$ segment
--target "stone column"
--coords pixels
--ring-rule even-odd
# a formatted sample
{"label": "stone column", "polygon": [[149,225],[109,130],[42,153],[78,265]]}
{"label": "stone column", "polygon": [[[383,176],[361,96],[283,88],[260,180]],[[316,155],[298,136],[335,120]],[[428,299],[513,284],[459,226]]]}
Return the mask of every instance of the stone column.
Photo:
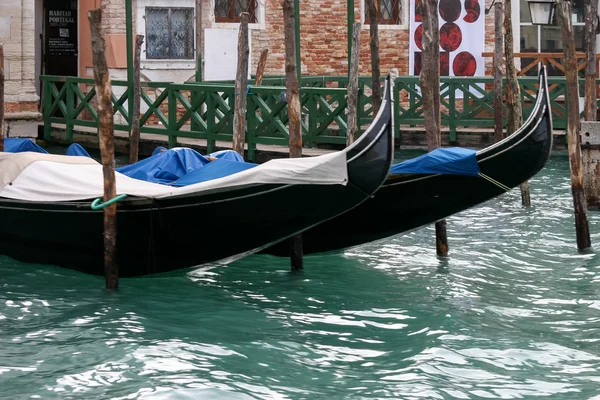
{"label": "stone column", "polygon": [[6,85],[5,90],[5,103],[6,119],[19,119],[36,118],[40,116],[38,109],[38,96],[35,87],[35,0],[18,0],[11,2],[0,2],[0,42],[4,44]]}

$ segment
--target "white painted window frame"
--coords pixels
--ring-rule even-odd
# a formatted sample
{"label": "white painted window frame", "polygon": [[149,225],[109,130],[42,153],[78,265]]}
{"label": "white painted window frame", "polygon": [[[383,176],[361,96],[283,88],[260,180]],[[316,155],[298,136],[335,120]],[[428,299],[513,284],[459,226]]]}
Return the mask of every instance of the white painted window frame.
{"label": "white painted window frame", "polygon": [[[409,28],[408,19],[409,21],[409,1],[415,1],[413,0],[401,0],[401,24],[378,24],[378,30],[382,31],[389,30],[405,30]],[[365,24],[366,16],[366,7],[365,0],[360,0],[360,21],[362,25],[362,30],[369,30],[369,24]]]}
{"label": "white painted window frame", "polygon": [[[195,70],[196,66],[197,50],[195,24],[196,13],[194,9],[194,23],[192,27],[194,40],[194,59],[150,59],[146,58],[146,48],[147,42],[145,39],[142,48],[140,64],[142,69],[184,69]],[[146,8],[158,8],[162,7],[175,8],[188,8],[195,9],[195,0],[137,0],[137,16],[136,20],[137,24],[137,33],[143,35],[146,39],[146,22],[145,18],[146,12]]]}
{"label": "white painted window frame", "polygon": [[[248,23],[248,30],[266,30],[266,15],[265,17],[266,0],[257,0],[257,6],[256,15],[258,22],[254,23]],[[212,24],[212,28],[221,29],[238,29],[240,24],[237,22],[215,22],[215,13],[214,15],[215,4],[214,0],[210,2],[210,11]]]}
{"label": "white painted window frame", "polygon": [[[520,39],[515,41],[516,52],[521,52],[520,44],[521,40],[520,30],[521,26],[537,26],[537,48],[540,49],[541,47],[541,30],[540,26],[534,25],[532,23],[522,22],[520,20],[520,4],[519,0],[513,0],[513,5],[512,9],[513,13],[513,25],[517,26],[516,30],[514,26],[513,29],[517,35],[514,35]],[[596,47],[596,51],[600,53],[600,41],[597,41]],[[573,23],[573,26],[585,26],[584,22],[580,23]],[[517,21],[516,25],[514,21]],[[600,0],[599,3],[600,6]]]}

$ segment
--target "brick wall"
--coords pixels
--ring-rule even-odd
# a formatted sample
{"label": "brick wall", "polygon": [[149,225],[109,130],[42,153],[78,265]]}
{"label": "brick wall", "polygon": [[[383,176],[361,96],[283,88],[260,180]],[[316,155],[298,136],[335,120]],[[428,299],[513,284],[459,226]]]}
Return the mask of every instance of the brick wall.
{"label": "brick wall", "polygon": [[[109,35],[116,34],[125,34],[126,30],[125,0],[101,0],[102,18],[102,28],[104,33]],[[134,22],[135,20],[135,14],[134,16]]]}
{"label": "brick wall", "polygon": [[[302,63],[302,72],[306,75],[346,75],[348,67],[347,42],[348,44],[346,2],[337,0],[302,0],[300,12]],[[253,63],[254,70],[260,53],[265,47],[270,50],[265,74],[284,74],[285,51],[282,8],[279,0],[265,0],[265,29],[252,29]],[[408,74],[408,42],[409,32],[407,27],[399,27],[395,29],[380,29],[380,54],[382,75],[392,68],[398,68],[401,75]],[[366,24],[361,32],[360,73],[364,75],[370,74],[369,30]],[[360,1],[355,1],[355,21],[360,22]]]}

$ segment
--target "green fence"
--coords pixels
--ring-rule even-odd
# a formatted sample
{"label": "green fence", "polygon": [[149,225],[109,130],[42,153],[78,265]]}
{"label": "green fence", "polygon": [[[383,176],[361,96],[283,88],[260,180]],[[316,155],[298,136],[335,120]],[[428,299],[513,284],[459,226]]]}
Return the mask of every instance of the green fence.
{"label": "green fence", "polygon": [[[206,139],[208,152],[213,151],[217,141],[231,141],[233,132],[233,116],[236,93],[234,84],[142,82],[141,100],[142,110],[139,122],[141,133],[163,135],[167,136],[170,147],[176,146],[178,138]],[[43,102],[44,136],[49,140],[52,129],[58,124],[65,126],[67,140],[72,143],[74,130],[78,127],[97,127],[98,117],[95,105],[96,95],[92,79],[72,77],[42,76],[44,98]],[[325,143],[343,145],[346,141],[346,90],[338,88],[303,88],[301,92],[303,143],[309,147]],[[247,130],[248,158],[253,160],[257,144],[288,146],[288,117],[285,87],[264,85],[249,87],[247,102]],[[127,81],[112,81],[113,92],[112,100],[115,117],[115,130],[129,131]]]}
{"label": "green fence", "polygon": [[[233,130],[233,113],[236,94],[233,82],[178,83],[162,82],[143,82],[141,98],[142,112],[139,122],[141,133],[167,136],[170,147],[176,146],[179,138],[206,139],[208,153],[214,151],[217,141],[231,142]],[[345,145],[346,140],[347,77],[303,77],[300,94],[302,109],[302,133],[304,146],[327,144]],[[97,128],[96,95],[92,79],[73,77],[42,76],[44,133],[46,139],[50,139],[51,131],[59,124],[64,126],[68,142],[72,142],[74,130],[80,127]],[[442,127],[448,127],[451,142],[457,141],[457,128],[494,127],[493,91],[493,77],[441,77],[441,92]],[[288,146],[288,120],[284,77],[266,77],[258,87],[250,79],[247,101],[247,130],[248,158],[253,161],[257,144]],[[423,125],[423,110],[418,77],[404,76],[396,79],[393,90],[395,126],[395,136],[399,141],[401,129]],[[550,77],[548,81],[555,129],[565,129],[567,114],[566,83],[564,77]],[[112,81],[113,91],[112,100],[115,117],[115,129],[127,132],[130,126],[127,103],[127,81]],[[373,117],[370,98],[371,88],[371,77],[360,77],[359,82],[359,120],[362,127],[367,127]],[[529,116],[537,88],[537,79],[533,77],[520,77],[524,115]]]}

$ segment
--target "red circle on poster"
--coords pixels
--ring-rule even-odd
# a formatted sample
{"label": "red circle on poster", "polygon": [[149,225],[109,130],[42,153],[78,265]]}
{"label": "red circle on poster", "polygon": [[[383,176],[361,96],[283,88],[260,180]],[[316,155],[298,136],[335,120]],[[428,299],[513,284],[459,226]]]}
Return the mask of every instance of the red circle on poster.
{"label": "red circle on poster", "polygon": [[440,0],[439,7],[439,13],[442,19],[447,22],[453,22],[457,20],[460,16],[461,12],[461,0]]}
{"label": "red circle on poster", "polygon": [[474,76],[476,72],[477,67],[477,63],[474,57],[471,53],[464,51],[466,52],[461,52],[455,56],[453,63],[453,72],[455,76]]}
{"label": "red circle on poster", "polygon": [[440,41],[440,45],[443,50],[449,52],[454,51],[459,48],[462,42],[462,34],[461,30],[457,24],[451,23],[445,23],[440,29],[439,35]]}
{"label": "red circle on poster", "polygon": [[464,6],[467,13],[467,15],[462,19],[465,21],[469,23],[473,23],[477,21],[479,19],[480,15],[480,6],[478,0],[465,0]]}
{"label": "red circle on poster", "polygon": [[423,50],[422,43],[423,29],[422,25],[419,25],[416,29],[414,35],[414,40],[417,47],[421,50]]}

